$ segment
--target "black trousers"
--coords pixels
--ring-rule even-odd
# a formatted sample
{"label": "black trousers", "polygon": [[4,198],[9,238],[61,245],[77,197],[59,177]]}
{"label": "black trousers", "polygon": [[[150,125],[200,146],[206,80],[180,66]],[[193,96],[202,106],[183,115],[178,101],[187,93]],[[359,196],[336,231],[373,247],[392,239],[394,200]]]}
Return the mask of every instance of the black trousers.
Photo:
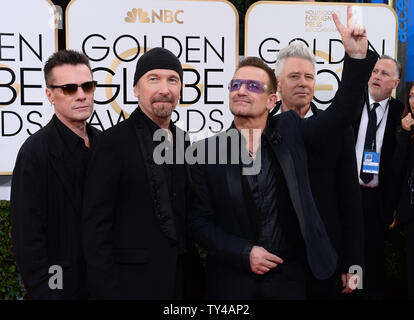
{"label": "black trousers", "polygon": [[177,268],[175,282],[174,296],[173,300],[180,300],[184,298],[184,274],[182,256],[178,256],[177,261]]}
{"label": "black trousers", "polygon": [[319,280],[315,278],[309,269],[306,275],[307,293],[307,299],[312,300],[341,300],[346,297],[341,293],[344,288],[342,286],[341,273],[337,269],[333,276],[326,280]]}
{"label": "black trousers", "polygon": [[256,300],[306,300],[305,269],[301,262],[294,261],[289,262],[284,262],[264,275],[253,275],[252,291],[252,295],[251,299]]}
{"label": "black trousers", "polygon": [[361,186],[362,205],[363,209],[364,223],[365,247],[364,256],[365,254],[365,267],[363,275],[363,286],[362,295],[364,299],[373,300],[384,299],[385,277],[385,267],[384,244],[386,227],[384,222],[382,221],[380,213],[380,205],[381,201],[379,189],[377,188],[367,188]]}
{"label": "black trousers", "polygon": [[407,296],[409,300],[414,300],[414,218],[405,223],[404,224],[405,241],[406,261],[406,265],[407,287]]}

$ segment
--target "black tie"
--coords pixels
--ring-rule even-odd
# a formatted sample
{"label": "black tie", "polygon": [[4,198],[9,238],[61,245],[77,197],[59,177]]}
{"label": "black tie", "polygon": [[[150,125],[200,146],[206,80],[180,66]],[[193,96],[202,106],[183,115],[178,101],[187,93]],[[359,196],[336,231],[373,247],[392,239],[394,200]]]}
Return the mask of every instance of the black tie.
{"label": "black tie", "polygon": [[376,129],[377,123],[376,108],[381,104],[377,103],[374,103],[372,109],[368,113],[368,122],[365,140],[364,148],[362,158],[360,176],[361,180],[366,184],[368,184],[373,178],[373,174],[371,173],[365,173],[363,172],[364,150],[373,150],[374,152],[373,147],[377,145],[373,142],[375,142],[376,136]]}

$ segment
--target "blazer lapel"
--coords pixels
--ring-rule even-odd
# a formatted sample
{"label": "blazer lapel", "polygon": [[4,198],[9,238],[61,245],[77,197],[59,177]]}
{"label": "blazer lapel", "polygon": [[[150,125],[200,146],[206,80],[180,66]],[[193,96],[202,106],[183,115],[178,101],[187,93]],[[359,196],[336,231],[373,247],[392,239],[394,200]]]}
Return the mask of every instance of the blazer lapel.
{"label": "blazer lapel", "polygon": [[[305,167],[301,170],[306,176],[297,176],[294,159],[286,144],[283,143],[283,139],[277,130],[268,122],[267,126],[264,133],[269,141],[274,155],[278,161],[282,170],[295,212],[298,220],[301,232],[306,244],[308,260],[312,272],[318,280],[323,280],[329,278],[335,272],[337,261],[337,255],[330,241],[326,231],[325,226],[314,204],[310,187],[307,174]],[[306,193],[301,196],[300,192]],[[300,149],[300,146],[295,147]]]}
{"label": "blazer lapel", "polygon": [[273,153],[280,165],[284,175],[291,199],[292,204],[297,215],[298,221],[303,234],[306,228],[303,210],[301,205],[301,201],[299,193],[299,187],[293,160],[291,154],[285,145],[281,141],[281,137],[277,138],[278,133],[276,131],[271,133],[268,136]]}
{"label": "blazer lapel", "polygon": [[393,106],[393,100],[391,99],[388,107],[389,109],[388,114],[384,135],[383,143],[385,143],[389,139],[394,140],[395,136],[395,129],[398,123],[399,119],[401,115],[400,110]]}
{"label": "blazer lapel", "polygon": [[[242,170],[241,153],[238,154],[239,164],[231,164],[230,161],[232,158],[232,150],[231,143],[235,143],[226,135],[227,142],[226,146],[227,158],[228,163],[225,166],[225,171],[228,194],[229,194],[231,206],[235,215],[235,220],[238,221],[242,234],[247,235],[249,240],[256,241],[260,230],[260,218],[258,211],[251,194],[247,179],[242,176]],[[237,132],[239,139],[238,141],[240,149],[244,147],[240,140],[243,137]],[[237,130],[233,122],[227,133],[231,130]],[[232,148],[235,149],[242,151],[237,148]],[[222,152],[223,150],[218,150]]]}
{"label": "blazer lapel", "polygon": [[[248,239],[253,241],[257,240],[260,229],[260,219],[253,199],[251,199],[251,193],[247,182],[243,185],[240,165],[228,164],[225,166],[227,185],[227,187],[233,212],[236,214],[235,218],[238,222],[241,231],[243,235],[247,235]],[[248,200],[247,197],[250,197]]]}

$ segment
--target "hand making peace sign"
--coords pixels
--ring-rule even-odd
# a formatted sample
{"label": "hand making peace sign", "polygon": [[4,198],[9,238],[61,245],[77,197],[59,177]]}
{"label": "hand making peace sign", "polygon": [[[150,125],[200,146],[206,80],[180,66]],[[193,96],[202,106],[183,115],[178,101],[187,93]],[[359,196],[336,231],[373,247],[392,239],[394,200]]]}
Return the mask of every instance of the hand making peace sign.
{"label": "hand making peace sign", "polygon": [[335,13],[332,14],[334,22],[339,33],[341,34],[342,42],[347,53],[351,58],[360,59],[365,59],[368,47],[368,42],[365,27],[354,23],[352,12],[352,7],[348,5],[347,10],[347,26],[343,25]]}

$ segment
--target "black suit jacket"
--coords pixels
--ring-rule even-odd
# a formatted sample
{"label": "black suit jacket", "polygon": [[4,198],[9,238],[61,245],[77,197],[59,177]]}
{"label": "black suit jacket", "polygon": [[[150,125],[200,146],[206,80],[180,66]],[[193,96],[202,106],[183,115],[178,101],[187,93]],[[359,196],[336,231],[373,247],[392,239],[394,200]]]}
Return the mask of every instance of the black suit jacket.
{"label": "black suit jacket", "polygon": [[[404,107],[402,103],[391,97],[389,103],[389,108],[384,135],[382,148],[380,157],[379,180],[380,197],[382,202],[380,206],[379,218],[388,224],[392,222],[393,204],[394,200],[391,195],[395,194],[393,190],[392,161],[395,149],[397,132],[396,131],[401,119],[401,115]],[[357,140],[362,112],[361,108],[361,113],[357,120],[353,125],[355,141]],[[367,96],[365,93],[364,96],[363,107],[365,107]]]}
{"label": "black suit jacket", "polygon": [[[334,141],[359,115],[365,85],[376,59],[371,52],[364,61],[346,58],[341,84],[331,107],[319,116],[304,121],[293,110],[268,119],[264,133],[270,142],[271,150],[281,167],[290,199],[295,211],[300,230],[306,246],[307,260],[314,275],[319,279],[325,279],[331,276],[336,267],[337,258],[329,240],[313,199],[308,177],[307,150],[321,150],[321,140]],[[254,276],[250,269],[248,258],[249,250],[254,243],[252,228],[257,224],[249,211],[241,190],[241,170],[238,164],[206,164],[192,167],[195,197],[189,219],[189,226],[191,234],[198,243],[207,249],[207,260],[206,281],[208,297],[229,299],[250,297],[250,279]],[[221,134],[206,141],[219,140]]]}
{"label": "black suit jacket", "polygon": [[[322,140],[323,148],[319,150],[308,150],[309,168],[309,175],[312,194],[318,210],[325,225],[330,239],[338,255],[338,273],[348,273],[350,265],[363,265],[363,220],[360,190],[358,181],[354,135],[350,125],[344,132],[342,136],[330,143]],[[319,115],[324,111],[319,109],[311,102],[311,109],[314,117]],[[271,113],[274,114],[279,110],[281,103],[279,102]]]}
{"label": "black suit jacket", "polygon": [[414,215],[414,208],[411,204],[410,179],[411,173],[414,168],[414,144],[410,137],[412,133],[401,129],[398,135],[397,143],[393,159],[393,164],[392,168],[393,170],[394,186],[393,190],[395,191],[393,196],[394,206],[397,210],[398,218],[402,223],[406,223],[412,219]]}
{"label": "black suit jacket", "polygon": [[[86,284],[86,271],[81,246],[81,208],[82,190],[72,185],[70,177],[72,165],[70,152],[66,148],[52,119],[47,125],[28,138],[22,146],[18,154],[12,178],[11,195],[11,212],[13,249],[16,257],[18,269],[21,274],[29,299],[78,299],[87,297]],[[63,290],[51,290],[48,285],[49,279],[53,274],[48,274],[51,265],[60,265],[63,270]],[[92,139],[99,133],[97,129],[90,127]]]}
{"label": "black suit jacket", "polygon": [[[102,133],[93,146],[85,186],[83,221],[83,236],[90,291],[93,299],[174,299],[179,251],[177,243],[180,232],[184,232],[190,186],[188,170],[184,164],[177,164],[177,176],[173,179],[178,189],[187,191],[170,195],[162,166],[156,165],[153,159],[153,140],[146,125],[143,113],[137,108],[128,119]],[[190,279],[191,269],[198,269],[193,264],[184,274],[185,279]],[[185,268],[194,256],[188,259],[188,254],[183,257]],[[173,207],[179,215],[175,221],[173,217]],[[194,254],[194,247],[188,246],[189,253]],[[193,280],[192,285],[197,285],[197,280]]]}

